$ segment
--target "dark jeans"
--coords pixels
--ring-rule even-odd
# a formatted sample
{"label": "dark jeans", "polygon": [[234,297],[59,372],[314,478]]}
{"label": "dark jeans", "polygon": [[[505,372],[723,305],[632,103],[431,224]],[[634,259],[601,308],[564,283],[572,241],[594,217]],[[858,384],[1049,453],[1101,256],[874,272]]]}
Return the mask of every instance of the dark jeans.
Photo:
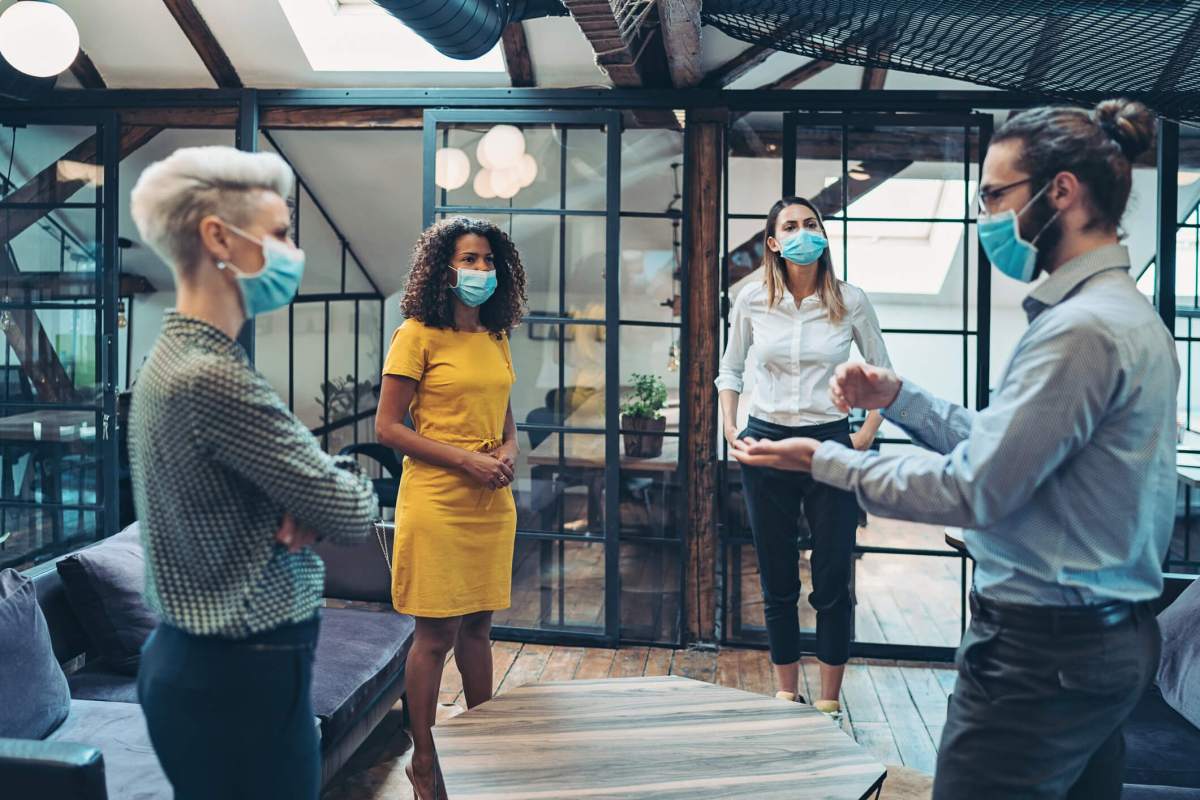
{"label": "dark jeans", "polygon": [[1121,726],[1156,674],[1160,653],[1160,631],[1151,609],[1138,605],[1134,618],[1100,631],[1082,633],[1038,632],[1007,626],[977,611],[957,653],[958,681],[949,703],[948,715],[939,750],[933,798],[939,800],[1019,798],[1033,800],[1118,800],[1121,794],[1124,748]]}
{"label": "dark jeans", "polygon": [[[814,481],[810,474],[742,465],[741,476],[760,574],[771,659],[774,664],[794,664],[800,657],[798,604],[801,590],[798,543],[800,515],[805,515],[812,538],[812,590],[808,600],[816,612],[816,654],[823,663],[836,666],[848,660],[853,610],[851,567],[859,509],[854,495]],[[787,428],[752,418],[742,435],[767,440],[801,437],[838,441],[850,447],[849,428],[845,420],[818,426]]]}
{"label": "dark jeans", "polygon": [[137,690],[147,721],[151,741],[178,800],[267,800],[316,800],[320,789],[321,771],[318,736],[310,696],[313,655],[319,626],[317,618],[241,640],[194,636],[166,624],[159,624],[143,648]]}

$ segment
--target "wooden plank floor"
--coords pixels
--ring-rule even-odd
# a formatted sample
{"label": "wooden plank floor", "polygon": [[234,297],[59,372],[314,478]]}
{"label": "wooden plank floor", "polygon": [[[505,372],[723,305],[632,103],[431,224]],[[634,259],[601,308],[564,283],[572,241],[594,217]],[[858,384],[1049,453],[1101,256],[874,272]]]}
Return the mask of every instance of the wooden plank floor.
{"label": "wooden plank floor", "polygon": [[[907,766],[932,775],[945,714],[947,697],[954,684],[954,672],[944,665],[854,660],[849,664],[841,698],[846,713],[842,727],[884,764]],[[765,651],[726,649],[719,651],[630,648],[615,650],[495,642],[493,646],[494,673],[498,696],[527,683],[592,678],[679,675],[760,694],[774,695],[773,675]],[[406,800],[413,795],[403,772],[409,744],[398,707],[389,715],[326,790],[322,800]],[[443,676],[438,717],[445,720],[465,711],[461,679],[451,658]],[[811,697],[818,682],[816,659],[804,660],[801,691]]]}

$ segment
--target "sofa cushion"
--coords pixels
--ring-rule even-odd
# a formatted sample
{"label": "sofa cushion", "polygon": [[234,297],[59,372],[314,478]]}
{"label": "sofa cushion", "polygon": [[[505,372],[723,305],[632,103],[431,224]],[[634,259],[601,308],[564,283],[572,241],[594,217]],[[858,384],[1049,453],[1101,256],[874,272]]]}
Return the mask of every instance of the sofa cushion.
{"label": "sofa cushion", "polygon": [[171,800],[173,791],[161,767],[150,742],[143,713],[139,705],[127,703],[76,700],[71,703],[70,715],[65,723],[48,738],[52,741],[70,742],[98,747],[103,755],[108,798],[124,800]]}
{"label": "sofa cushion", "polygon": [[[314,661],[312,696],[314,712],[320,720],[323,746],[338,740],[357,717],[403,669],[414,628],[413,618],[393,613],[345,608],[327,608],[322,610],[321,630]],[[131,678],[101,666],[88,666],[70,676],[71,695],[78,699],[137,702],[136,682]]]}
{"label": "sofa cushion", "polygon": [[1124,782],[1131,784],[1200,788],[1200,732],[1164,701],[1157,687],[1152,686],[1139,702],[1123,727],[1126,750]]}
{"label": "sofa cushion", "polygon": [[71,698],[78,700],[87,700],[132,703],[138,703],[136,678],[109,670],[103,662],[89,664],[68,676]]}
{"label": "sofa cushion", "polygon": [[33,582],[13,569],[0,570],[0,710],[0,737],[24,739],[42,739],[55,730],[68,716],[70,697],[66,678],[54,655],[47,623],[38,602]]}
{"label": "sofa cushion", "polygon": [[131,675],[136,674],[141,648],[159,620],[143,598],[145,561],[137,524],[122,532],[59,561],[57,567],[72,607],[88,635],[95,651],[113,670]]}
{"label": "sofa cushion", "polygon": [[1200,580],[1192,582],[1158,617],[1162,635],[1162,657],[1157,677],[1157,682],[1167,703],[1195,726],[1200,727]]}
{"label": "sofa cushion", "polygon": [[327,608],[322,611],[321,631],[314,662],[312,695],[314,711],[321,721],[323,745],[338,740],[353,722],[403,670],[415,625],[411,617],[389,612],[347,608]]}

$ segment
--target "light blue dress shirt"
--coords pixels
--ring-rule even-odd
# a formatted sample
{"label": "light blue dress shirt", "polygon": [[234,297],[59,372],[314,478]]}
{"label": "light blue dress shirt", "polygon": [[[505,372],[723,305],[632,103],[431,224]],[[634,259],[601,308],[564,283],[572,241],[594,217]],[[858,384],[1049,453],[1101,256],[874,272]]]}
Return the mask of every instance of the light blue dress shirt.
{"label": "light blue dress shirt", "polygon": [[1162,592],[1161,567],[1173,529],[1176,497],[1175,434],[1179,370],[1173,338],[1130,277],[1128,249],[1113,245],[1096,249],[1061,266],[1029,294],[1023,304],[1031,323],[1016,348],[988,408],[975,412],[934,397],[907,381],[884,415],[932,453],[895,454],[853,451],[830,441],[821,445],[814,457],[813,474],[818,481],[856,492],[864,508],[875,515],[964,527],[964,542],[975,561],[975,590],[995,601],[1042,605],[1081,605],[1116,600],[1139,601],[1155,598]]}

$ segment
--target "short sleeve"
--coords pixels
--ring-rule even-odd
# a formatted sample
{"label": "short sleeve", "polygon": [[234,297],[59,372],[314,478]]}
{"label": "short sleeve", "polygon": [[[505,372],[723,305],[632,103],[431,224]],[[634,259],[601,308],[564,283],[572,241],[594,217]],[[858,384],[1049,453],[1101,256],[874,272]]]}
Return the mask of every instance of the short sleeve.
{"label": "short sleeve", "polygon": [[393,334],[384,365],[383,374],[411,378],[420,382],[425,372],[427,360],[427,350],[423,327],[419,322],[410,319],[405,321]]}

